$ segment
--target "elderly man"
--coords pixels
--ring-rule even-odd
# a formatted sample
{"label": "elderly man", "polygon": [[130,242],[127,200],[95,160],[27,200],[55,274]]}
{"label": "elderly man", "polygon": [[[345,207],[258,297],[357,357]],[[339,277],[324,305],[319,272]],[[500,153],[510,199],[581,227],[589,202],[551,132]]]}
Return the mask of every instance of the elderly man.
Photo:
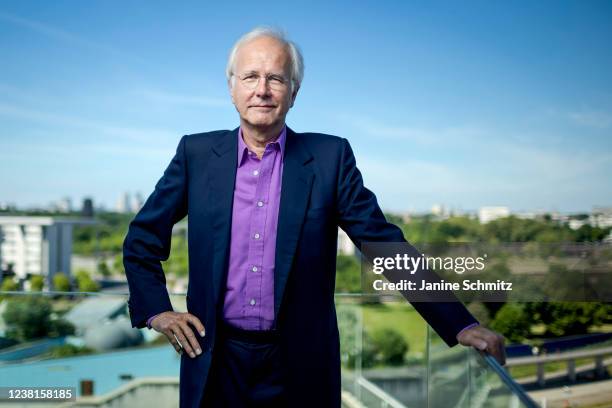
{"label": "elderly man", "polygon": [[[181,355],[180,384],[180,407],[340,407],[340,372],[339,339],[334,300],[337,227],[341,227],[359,248],[363,242],[404,242],[402,231],[386,221],[372,192],[365,188],[347,139],[315,133],[297,134],[284,124],[287,113],[294,103],[303,77],[303,59],[297,47],[277,31],[257,28],[243,36],[232,48],[227,66],[227,78],[232,100],[240,116],[240,126],[232,131],[223,130],[184,136],[179,142],[176,154],[131,225],[124,243],[124,263],[130,289],[129,309],[133,327],[148,327],[164,334]],[[503,340],[496,334],[480,326],[460,303],[415,303],[418,310],[450,346],[459,343],[489,351],[503,361]],[[160,262],[169,257],[172,225],[189,214],[189,283],[187,293],[187,313],[173,312]]]}

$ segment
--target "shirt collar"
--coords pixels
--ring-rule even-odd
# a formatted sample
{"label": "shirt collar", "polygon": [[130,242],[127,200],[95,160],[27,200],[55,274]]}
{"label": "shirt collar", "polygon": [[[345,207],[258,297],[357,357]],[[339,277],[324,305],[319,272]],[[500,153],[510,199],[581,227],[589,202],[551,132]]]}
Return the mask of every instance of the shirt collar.
{"label": "shirt collar", "polygon": [[[238,135],[238,168],[242,165],[249,152],[248,147],[244,141],[242,135],[242,130],[243,129],[239,128]],[[266,146],[275,144],[279,146],[279,148],[281,155],[281,160],[283,156],[286,140],[287,127],[284,125],[279,135],[275,140],[268,142]]]}

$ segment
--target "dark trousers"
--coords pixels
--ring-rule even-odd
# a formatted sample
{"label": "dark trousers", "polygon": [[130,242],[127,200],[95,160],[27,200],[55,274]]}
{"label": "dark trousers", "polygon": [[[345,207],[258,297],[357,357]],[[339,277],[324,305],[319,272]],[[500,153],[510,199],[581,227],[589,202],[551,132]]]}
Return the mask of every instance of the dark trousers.
{"label": "dark trousers", "polygon": [[210,369],[202,400],[201,407],[208,408],[222,407],[227,408],[286,407],[284,400],[283,368],[281,362],[277,331],[247,331],[223,325],[218,332]]}

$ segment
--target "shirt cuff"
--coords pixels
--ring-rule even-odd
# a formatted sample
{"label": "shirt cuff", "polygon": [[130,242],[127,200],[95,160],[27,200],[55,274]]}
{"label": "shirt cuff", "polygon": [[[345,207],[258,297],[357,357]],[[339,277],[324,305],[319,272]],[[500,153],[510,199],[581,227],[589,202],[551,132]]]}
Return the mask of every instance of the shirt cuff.
{"label": "shirt cuff", "polygon": [[146,323],[148,329],[152,329],[151,323],[154,318],[160,314],[157,314],[153,316],[148,319]]}
{"label": "shirt cuff", "polygon": [[466,330],[467,330],[474,327],[478,326],[479,324],[478,322],[474,322],[465,327],[457,333],[456,338],[458,338],[460,334]]}

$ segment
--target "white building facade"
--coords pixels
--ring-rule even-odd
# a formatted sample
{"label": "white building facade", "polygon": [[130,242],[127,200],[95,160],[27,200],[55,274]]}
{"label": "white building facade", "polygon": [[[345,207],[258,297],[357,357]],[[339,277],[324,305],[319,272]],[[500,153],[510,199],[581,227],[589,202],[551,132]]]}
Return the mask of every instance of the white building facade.
{"label": "white building facade", "polygon": [[29,275],[43,275],[49,284],[57,272],[63,272],[68,276],[71,272],[70,264],[72,251],[72,229],[75,224],[93,224],[94,220],[72,219],[56,219],[52,217],[38,216],[0,216],[0,267],[4,270],[12,269],[18,279],[24,279]]}
{"label": "white building facade", "polygon": [[510,214],[510,208],[503,206],[491,206],[489,207],[481,207],[478,212],[478,219],[481,224],[485,224],[496,219],[508,217]]}

